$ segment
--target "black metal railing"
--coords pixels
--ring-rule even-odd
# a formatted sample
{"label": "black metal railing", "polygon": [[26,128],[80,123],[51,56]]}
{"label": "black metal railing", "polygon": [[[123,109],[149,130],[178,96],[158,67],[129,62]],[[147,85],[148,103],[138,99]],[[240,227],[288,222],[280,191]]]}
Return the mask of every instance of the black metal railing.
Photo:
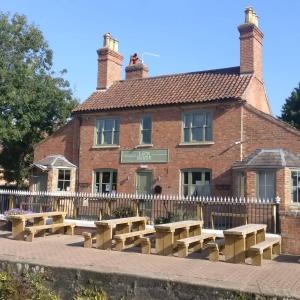
{"label": "black metal railing", "polygon": [[279,222],[279,199],[265,200],[253,198],[245,198],[197,197],[188,197],[161,195],[113,194],[62,193],[58,193],[0,190],[0,214],[4,214],[8,210],[14,208],[19,208],[23,210],[35,212],[54,211],[62,210],[67,212],[67,218],[86,220],[94,220],[124,217],[139,215],[147,216],[152,224],[166,223],[190,219],[196,219],[203,220],[204,224],[204,228],[225,229],[235,227],[247,223],[254,223],[267,224],[267,232],[280,233]]}

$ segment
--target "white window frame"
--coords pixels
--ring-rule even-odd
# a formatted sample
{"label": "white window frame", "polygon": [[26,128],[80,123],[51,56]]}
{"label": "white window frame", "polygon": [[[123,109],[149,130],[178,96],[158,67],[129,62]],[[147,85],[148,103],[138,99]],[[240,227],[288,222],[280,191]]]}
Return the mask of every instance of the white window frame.
{"label": "white window frame", "polygon": [[[56,190],[59,191],[69,191],[71,188],[72,174],[72,170],[67,168],[58,168],[57,171],[58,169],[57,178],[57,185]],[[64,171],[64,179],[62,180],[59,179],[59,173],[60,171]],[[68,171],[70,172],[70,179],[68,180],[65,179],[65,172]],[[63,189],[61,190],[57,189],[59,188],[59,182],[63,182]],[[65,183],[68,182],[69,182],[69,190],[65,189]]]}
{"label": "white window frame", "polygon": [[[110,116],[112,117],[98,118],[96,119],[95,130],[94,145],[97,146],[102,146],[119,145],[120,135],[120,121],[119,117],[114,116]],[[111,131],[112,133],[112,143],[104,143],[104,135],[105,131]],[[113,121],[114,123],[112,130],[104,130],[104,122],[106,122],[107,121]],[[99,144],[99,142],[98,135],[99,137],[99,130],[101,130],[101,140]],[[116,134],[118,135],[117,138],[117,143],[113,143],[116,139]],[[100,129],[100,123],[103,122],[103,125]]]}
{"label": "white window frame", "polygon": [[[100,173],[100,179],[99,186],[100,188],[102,186],[103,182],[102,177],[103,179],[103,173],[105,172],[109,172],[110,174],[110,180],[109,185],[110,183],[110,189],[109,193],[111,193],[113,191],[112,188],[115,183],[116,190],[115,188],[115,191],[117,191],[118,179],[118,170],[116,169],[97,169],[93,170],[93,192],[97,193],[101,193],[106,193],[108,191],[103,191],[101,192],[99,187],[99,190],[98,192],[97,191],[96,184],[96,174],[97,172]],[[113,173],[116,173],[116,182],[113,182]]]}
{"label": "white window frame", "polygon": [[[276,171],[273,169],[263,169],[265,170],[260,170],[256,171],[256,194],[257,198],[262,199],[270,199],[270,200],[276,197]],[[274,194],[273,198],[266,197],[267,189],[268,186],[271,186],[266,184],[267,180],[266,179],[266,174],[268,173],[272,173],[274,176]],[[264,197],[260,197],[260,177],[263,172],[265,184],[264,187]]]}
{"label": "white window frame", "polygon": [[[142,115],[140,121],[140,144],[143,145],[151,145],[152,143],[152,126],[153,128],[152,116],[150,115]],[[143,119],[145,118],[150,118],[151,126],[151,128],[149,129],[144,129],[143,126]],[[150,131],[150,142],[148,143],[144,143],[143,140],[143,132],[145,132],[146,131]]]}
{"label": "white window frame", "polygon": [[[211,196],[212,184],[212,171],[211,169],[203,168],[194,168],[190,169],[182,169],[181,172],[181,181],[180,179],[181,187],[181,194],[184,195],[184,187],[187,185],[188,187],[188,196],[193,196],[189,194],[190,187],[192,187],[195,185],[193,184],[192,183],[192,173],[195,172],[201,172],[205,177],[205,173],[207,172],[210,173],[209,193],[206,195],[196,195],[199,196]],[[185,184],[184,179],[184,173],[187,172],[188,174],[188,183],[189,184]],[[204,176],[204,180],[205,182],[205,178]]]}
{"label": "white window frame", "polygon": [[[195,143],[209,143],[213,141],[213,114],[212,110],[204,109],[200,110],[195,110],[187,111],[183,112],[182,117],[182,142],[187,144],[188,143],[192,144]],[[201,126],[193,126],[193,116],[196,114],[205,114],[205,125]],[[202,128],[202,133],[203,139],[201,140],[195,140],[194,141],[192,131],[196,128]],[[187,115],[190,115],[190,119],[191,119],[189,127],[185,127],[185,119]],[[185,130],[188,129],[189,131],[189,139],[187,142],[185,139]],[[207,128],[210,128],[211,132],[211,137],[209,140],[206,136],[207,132]],[[207,124],[208,114],[210,117],[210,124]]]}
{"label": "white window frame", "polygon": [[[291,182],[290,187],[291,192],[290,190],[291,200],[291,204],[296,205],[300,205],[300,184],[298,185],[299,181],[298,183],[298,177],[300,177],[300,170],[298,169],[291,169],[290,172],[291,170],[290,178]],[[297,172],[297,187],[296,185],[297,192],[297,197],[298,201],[294,201],[293,194],[293,188],[294,188],[292,176],[293,174],[291,173],[296,172]]]}

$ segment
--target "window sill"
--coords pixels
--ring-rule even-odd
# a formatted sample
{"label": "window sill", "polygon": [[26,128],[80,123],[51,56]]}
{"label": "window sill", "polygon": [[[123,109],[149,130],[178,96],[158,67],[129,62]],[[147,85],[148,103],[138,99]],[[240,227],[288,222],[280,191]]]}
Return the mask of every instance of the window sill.
{"label": "window sill", "polygon": [[183,147],[198,146],[203,146],[216,144],[212,141],[208,141],[206,142],[196,142],[186,143],[182,143],[178,144],[179,147]]}
{"label": "window sill", "polygon": [[120,148],[120,145],[96,145],[92,146],[92,149],[116,149]]}
{"label": "window sill", "polygon": [[153,144],[140,144],[135,147],[136,148],[152,148],[153,146]]}

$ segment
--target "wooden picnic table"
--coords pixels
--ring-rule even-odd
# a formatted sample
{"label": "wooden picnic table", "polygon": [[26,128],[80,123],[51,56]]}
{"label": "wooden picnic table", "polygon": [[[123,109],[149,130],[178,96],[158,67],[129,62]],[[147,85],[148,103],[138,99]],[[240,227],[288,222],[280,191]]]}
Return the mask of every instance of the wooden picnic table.
{"label": "wooden picnic table", "polygon": [[156,243],[156,253],[160,255],[169,255],[173,253],[173,248],[174,244],[177,240],[202,234],[201,233],[201,229],[203,225],[203,221],[193,220],[188,220],[184,221],[169,223],[165,224],[155,225],[156,235],[155,233],[156,240],[155,245]]}
{"label": "wooden picnic table", "polygon": [[267,225],[263,224],[249,224],[229,229],[223,231],[224,235],[225,243],[225,248],[224,252],[226,261],[236,263],[244,263],[247,256],[247,250],[252,246],[256,244],[265,240],[266,229]]}
{"label": "wooden picnic table", "polygon": [[124,218],[104,220],[95,222],[96,228],[96,248],[103,249],[110,249],[112,246],[113,228],[115,228],[115,234],[119,234],[128,233],[132,231],[142,230],[146,230],[146,225],[148,218],[146,217],[127,217],[129,218]]}
{"label": "wooden picnic table", "polygon": [[48,218],[52,218],[53,222],[53,223],[57,224],[58,223],[64,223],[64,220],[67,213],[65,212],[60,212],[56,211],[58,212],[50,212],[36,213],[17,215],[9,215],[8,220],[12,222],[12,235],[13,239],[19,240],[23,240],[24,238],[25,229],[26,221],[31,220],[33,220],[33,226],[44,225],[45,225],[47,217]]}

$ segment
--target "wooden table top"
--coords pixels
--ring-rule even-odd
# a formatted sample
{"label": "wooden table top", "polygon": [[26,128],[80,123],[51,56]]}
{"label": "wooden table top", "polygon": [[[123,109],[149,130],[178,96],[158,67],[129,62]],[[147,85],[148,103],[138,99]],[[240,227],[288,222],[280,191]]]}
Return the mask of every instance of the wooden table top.
{"label": "wooden table top", "polygon": [[41,213],[35,213],[29,214],[15,215],[11,215],[7,218],[10,220],[27,220],[37,218],[45,217],[45,218],[49,217],[60,216],[66,216],[67,213],[65,212],[45,212]]}
{"label": "wooden table top", "polygon": [[147,222],[147,217],[129,217],[127,218],[110,219],[108,220],[95,221],[95,225],[103,225],[105,226],[129,223],[143,221]]}
{"label": "wooden table top", "polygon": [[244,235],[255,232],[261,230],[266,230],[267,225],[265,224],[247,224],[237,227],[236,227],[229,229],[223,231],[224,235]]}
{"label": "wooden table top", "polygon": [[183,228],[187,227],[200,225],[202,228],[203,224],[203,221],[197,220],[184,220],[186,221],[182,221],[176,222],[163,224],[157,225],[155,225],[155,229],[162,230],[173,230],[181,228]]}

